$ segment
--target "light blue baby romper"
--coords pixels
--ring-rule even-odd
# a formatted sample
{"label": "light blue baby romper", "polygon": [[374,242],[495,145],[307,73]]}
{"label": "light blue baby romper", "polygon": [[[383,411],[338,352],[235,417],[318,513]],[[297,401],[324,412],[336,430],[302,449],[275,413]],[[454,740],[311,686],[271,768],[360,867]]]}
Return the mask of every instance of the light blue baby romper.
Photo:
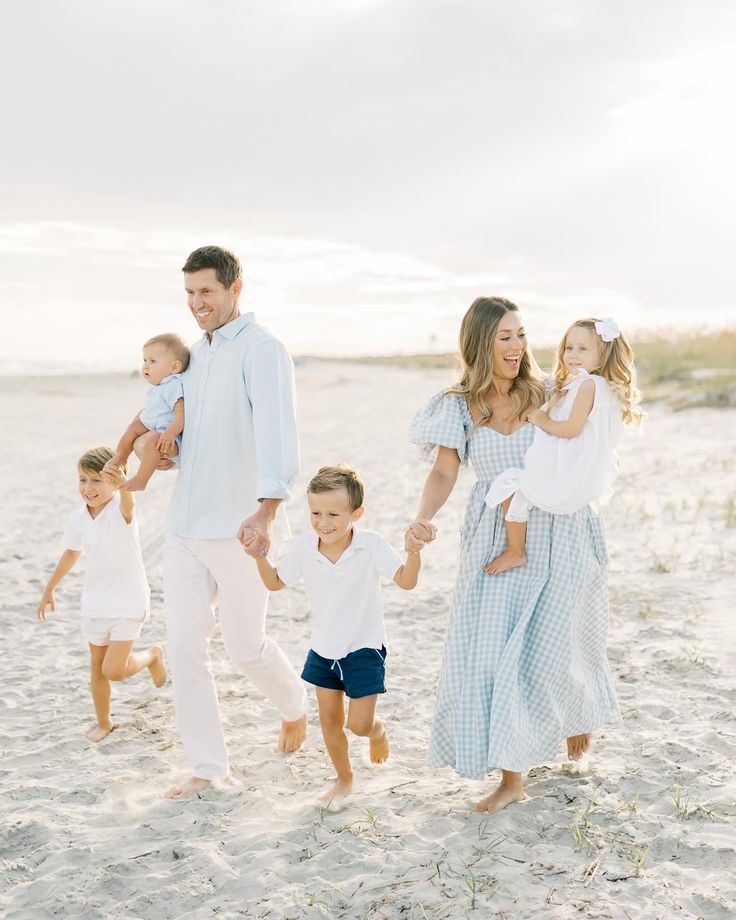
{"label": "light blue baby romper", "polygon": [[457,578],[446,636],[428,759],[429,766],[453,766],[459,775],[480,780],[494,767],[526,773],[532,766],[559,759],[561,739],[593,730],[620,718],[606,655],[608,608],[606,573],[607,554],[602,521],[588,506],[572,515],[551,515],[534,508],[530,511],[526,541],[527,564],[494,576],[484,573],[483,566],[507,547],[502,507],[490,508],[483,502],[493,477],[510,467],[521,467],[535,428],[529,423],[507,437],[484,425],[465,440],[473,423],[464,397],[439,393],[412,419],[409,439],[420,446],[420,454],[431,461],[438,445],[456,449],[462,461],[470,461],[478,478],[470,494],[463,525]]}

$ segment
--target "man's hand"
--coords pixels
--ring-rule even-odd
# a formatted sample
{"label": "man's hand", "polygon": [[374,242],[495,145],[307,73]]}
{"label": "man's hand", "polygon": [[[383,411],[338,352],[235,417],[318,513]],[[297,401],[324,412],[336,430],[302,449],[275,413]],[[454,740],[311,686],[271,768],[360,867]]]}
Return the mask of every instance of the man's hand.
{"label": "man's hand", "polygon": [[116,455],[109,460],[103,465],[102,473],[105,477],[109,474],[114,477],[117,474],[123,475],[122,470],[123,461]]}
{"label": "man's hand", "polygon": [[167,457],[175,452],[176,433],[172,433],[171,428],[167,428],[160,436],[157,443],[157,450],[163,455]]}
{"label": "man's hand", "polygon": [[115,487],[115,488],[120,489],[126,480],[125,474],[123,472],[121,467],[113,464],[112,461],[108,461],[103,468],[102,472],[103,478]]}
{"label": "man's hand", "polygon": [[45,621],[46,616],[46,612],[45,608],[49,605],[52,613],[56,612],[55,596],[53,590],[46,589],[38,606],[37,611],[38,620]]}
{"label": "man's hand", "polygon": [[270,549],[271,541],[271,518],[259,510],[241,524],[237,537],[248,554],[254,557],[266,557]]}

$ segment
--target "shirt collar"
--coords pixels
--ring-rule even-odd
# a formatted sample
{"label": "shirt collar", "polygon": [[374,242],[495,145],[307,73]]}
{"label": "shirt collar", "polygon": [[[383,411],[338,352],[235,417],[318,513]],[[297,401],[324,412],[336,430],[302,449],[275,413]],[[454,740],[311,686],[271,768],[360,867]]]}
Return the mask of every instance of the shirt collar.
{"label": "shirt collar", "polygon": [[312,531],[309,546],[311,553],[319,559],[330,565],[340,565],[344,559],[346,559],[353,555],[355,551],[366,548],[367,542],[364,532],[361,529],[353,527],[353,539],[350,544],[334,564],[319,551],[319,535],[316,531]]}
{"label": "shirt collar", "polygon": [[102,518],[106,517],[119,508],[120,502],[120,497],[119,492],[116,492],[104,508],[92,519],[86,504],[82,499],[81,508],[82,512],[85,518],[93,523],[95,523]]}
{"label": "shirt collar", "polygon": [[[230,322],[214,330],[214,334],[218,334],[223,337],[229,340],[234,340],[246,326],[255,321],[255,315],[252,311],[241,315]],[[206,340],[207,336],[205,332],[203,335]]]}

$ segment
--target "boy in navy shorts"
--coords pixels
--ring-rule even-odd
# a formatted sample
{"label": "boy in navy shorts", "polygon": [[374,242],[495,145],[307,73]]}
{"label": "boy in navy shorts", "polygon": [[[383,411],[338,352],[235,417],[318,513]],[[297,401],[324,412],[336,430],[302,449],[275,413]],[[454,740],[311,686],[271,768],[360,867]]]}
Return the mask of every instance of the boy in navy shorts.
{"label": "boy in navy shorts", "polygon": [[255,534],[243,533],[244,549],[256,560],[262,580],[271,592],[293,585],[303,578],[313,610],[311,647],[301,677],[315,686],[323,737],[337,776],[335,784],[321,797],[327,804],[340,800],[352,790],[353,778],[345,729],[344,695],[349,698],[347,726],[354,734],[369,737],[371,762],[382,763],[389,757],[389,745],[385,723],[375,715],[378,693],[385,693],[385,660],[386,656],[381,577],[390,579],[407,591],[416,587],[420,566],[420,551],[409,552],[405,564],[394,548],[378,533],[353,527],[363,514],[364,484],[357,471],[344,465],[321,468],[307,488],[312,531],[297,538],[285,557],[275,567],[255,551]]}

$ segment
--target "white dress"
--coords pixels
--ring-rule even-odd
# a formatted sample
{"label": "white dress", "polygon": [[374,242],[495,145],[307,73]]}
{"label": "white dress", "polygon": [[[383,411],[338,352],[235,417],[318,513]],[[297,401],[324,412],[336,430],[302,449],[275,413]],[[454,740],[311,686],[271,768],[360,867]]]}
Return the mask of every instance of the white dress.
{"label": "white dress", "polygon": [[618,473],[618,464],[615,449],[623,433],[622,409],[616,395],[607,381],[600,376],[582,370],[563,389],[563,396],[548,414],[553,421],[567,421],[580,386],[586,380],[592,380],[596,386],[593,407],[580,435],[571,439],[553,436],[536,427],[533,442],[524,456],[524,469],[511,468],[503,472],[494,480],[485,500],[488,507],[495,507],[514,493],[515,497],[507,516],[508,520],[526,520],[525,512],[530,505],[553,514],[573,514],[592,502],[597,502],[611,495],[611,487]]}

